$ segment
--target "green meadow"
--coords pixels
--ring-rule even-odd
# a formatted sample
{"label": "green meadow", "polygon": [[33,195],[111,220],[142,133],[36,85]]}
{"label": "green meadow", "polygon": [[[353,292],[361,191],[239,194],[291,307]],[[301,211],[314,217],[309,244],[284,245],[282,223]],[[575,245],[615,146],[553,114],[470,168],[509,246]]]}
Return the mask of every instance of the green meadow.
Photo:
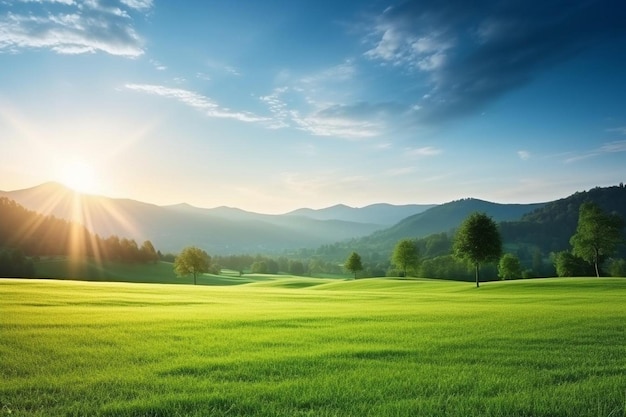
{"label": "green meadow", "polygon": [[290,277],[246,276],[240,285],[204,286],[41,280],[0,279],[0,416],[551,416],[626,417],[626,279],[548,279],[485,283],[478,289],[470,283],[433,280],[372,279],[353,281]]}

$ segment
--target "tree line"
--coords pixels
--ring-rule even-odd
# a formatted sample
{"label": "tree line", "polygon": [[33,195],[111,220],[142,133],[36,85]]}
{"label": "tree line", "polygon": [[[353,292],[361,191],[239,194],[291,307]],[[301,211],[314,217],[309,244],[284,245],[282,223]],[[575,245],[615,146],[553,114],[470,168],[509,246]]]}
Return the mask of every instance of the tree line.
{"label": "tree line", "polygon": [[[529,270],[523,271],[519,257],[512,253],[503,253],[503,244],[498,225],[487,214],[475,212],[468,216],[456,232],[453,239],[449,240],[446,234],[433,235],[425,239],[403,239],[396,244],[391,257],[391,263],[396,269],[394,275],[405,276],[410,273],[415,276],[426,277],[449,278],[467,277],[469,264],[473,268],[476,285],[479,286],[481,265],[490,264],[489,277],[491,279],[495,271],[499,279],[530,278]],[[558,276],[601,276],[603,264],[608,263],[610,276],[626,276],[626,260],[612,257],[624,241],[623,231],[624,225],[623,219],[615,213],[606,213],[597,204],[586,202],[580,205],[576,231],[570,238],[571,249],[551,254],[551,259]],[[356,276],[358,272],[365,269],[360,255],[353,251],[346,260],[345,268]],[[426,253],[434,251],[442,254],[438,256],[420,261],[420,248],[424,248]],[[538,270],[543,269],[541,256],[534,258],[533,263]]]}
{"label": "tree line", "polygon": [[[409,276],[443,278],[467,280],[473,279],[479,288],[482,272],[484,280],[530,278],[532,273],[524,269],[518,255],[509,252],[505,253],[499,226],[493,219],[484,213],[475,212],[467,216],[451,240],[446,233],[432,235],[423,239],[401,239],[395,246],[390,258],[386,275],[404,277]],[[598,206],[589,201],[580,206],[576,232],[569,240],[573,249],[550,255],[558,276],[576,276],[601,275],[601,268],[605,261],[615,254],[620,244],[624,242],[623,235],[624,221],[614,213],[607,214]],[[258,255],[254,257],[246,255],[218,257],[213,261],[207,253],[198,248],[188,246],[175,258],[174,267],[179,276],[193,274],[195,284],[197,274],[211,271],[216,274],[224,267],[238,271],[240,275],[246,272],[276,274],[282,271],[295,275],[313,274],[329,271],[327,263],[315,258],[308,261],[308,269],[303,262],[291,260],[286,257],[275,259]],[[366,267],[362,257],[357,251],[352,251],[341,265],[335,265],[332,269],[335,274],[338,267],[353,275],[355,280]],[[616,276],[626,276],[626,262],[622,259],[613,259],[610,265],[610,274]],[[538,270],[543,269],[543,259],[539,256],[533,256],[533,266]],[[437,255],[423,260],[421,254]]]}
{"label": "tree line", "polygon": [[90,232],[85,226],[50,215],[44,215],[26,209],[14,201],[0,196],[0,276],[30,276],[32,260],[38,257],[53,256],[92,257],[102,261],[133,262],[156,262],[159,258],[159,253],[148,239],[140,245],[133,239],[121,238],[115,235],[104,238]]}

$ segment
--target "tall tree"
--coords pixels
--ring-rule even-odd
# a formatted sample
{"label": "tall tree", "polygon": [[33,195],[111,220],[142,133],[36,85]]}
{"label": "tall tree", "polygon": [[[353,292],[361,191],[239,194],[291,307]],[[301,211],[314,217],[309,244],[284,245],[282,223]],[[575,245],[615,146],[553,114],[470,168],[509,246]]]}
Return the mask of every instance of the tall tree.
{"label": "tall tree", "polygon": [[211,264],[211,257],[203,250],[194,246],[190,246],[183,249],[179,255],[176,258],[174,262],[174,269],[177,275],[184,276],[191,274],[193,275],[194,285],[196,285],[197,274],[208,272]]}
{"label": "tall tree", "polygon": [[470,261],[475,267],[475,272],[476,286],[479,287],[480,278],[479,275],[480,264],[490,262],[497,262],[501,255],[502,251],[502,240],[496,224],[493,219],[484,213],[474,212],[466,218],[456,233],[453,246],[455,255],[463,259]]}
{"label": "tall tree", "polygon": [[354,252],[352,252],[347,259],[344,265],[345,269],[353,273],[354,275],[354,279],[356,279],[357,272],[358,272],[364,269],[363,268],[361,257],[358,253]]}
{"label": "tall tree", "polygon": [[392,263],[398,268],[402,270],[404,276],[406,277],[408,269],[417,267],[419,259],[419,252],[415,241],[410,239],[403,239],[396,244],[392,256]]}
{"label": "tall tree", "polygon": [[603,257],[614,254],[619,244],[623,242],[623,232],[624,222],[618,215],[605,213],[598,205],[590,202],[586,202],[581,205],[579,211],[579,217],[576,232],[571,238],[570,242],[573,248],[573,254],[594,265],[596,276],[600,277],[599,266]]}

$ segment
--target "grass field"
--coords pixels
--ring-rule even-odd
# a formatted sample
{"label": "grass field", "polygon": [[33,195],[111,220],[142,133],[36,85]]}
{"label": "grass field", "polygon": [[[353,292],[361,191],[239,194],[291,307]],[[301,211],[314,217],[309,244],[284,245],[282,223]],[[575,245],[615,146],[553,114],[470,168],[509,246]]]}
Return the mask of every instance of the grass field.
{"label": "grass field", "polygon": [[626,279],[548,279],[485,283],[478,290],[470,283],[430,280],[371,279],[356,281],[259,277],[251,283],[234,286],[206,286],[0,279],[0,416],[460,416],[626,416]]}

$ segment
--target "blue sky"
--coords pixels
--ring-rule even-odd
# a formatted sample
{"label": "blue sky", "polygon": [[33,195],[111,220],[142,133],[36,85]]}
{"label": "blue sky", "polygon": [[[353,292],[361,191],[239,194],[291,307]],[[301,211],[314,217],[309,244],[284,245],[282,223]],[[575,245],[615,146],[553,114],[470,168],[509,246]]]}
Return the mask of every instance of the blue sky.
{"label": "blue sky", "polygon": [[53,180],[74,183],[89,192],[162,204],[185,202],[202,207],[233,206],[257,212],[282,213],[301,207],[320,208],[340,203],[358,207],[374,203],[441,203],[470,196],[498,202],[539,202],[565,197],[575,191],[626,182],[626,3],[616,0],[594,1],[467,1],[276,1],[182,2],[151,0],[0,0],[0,190],[14,190]]}

